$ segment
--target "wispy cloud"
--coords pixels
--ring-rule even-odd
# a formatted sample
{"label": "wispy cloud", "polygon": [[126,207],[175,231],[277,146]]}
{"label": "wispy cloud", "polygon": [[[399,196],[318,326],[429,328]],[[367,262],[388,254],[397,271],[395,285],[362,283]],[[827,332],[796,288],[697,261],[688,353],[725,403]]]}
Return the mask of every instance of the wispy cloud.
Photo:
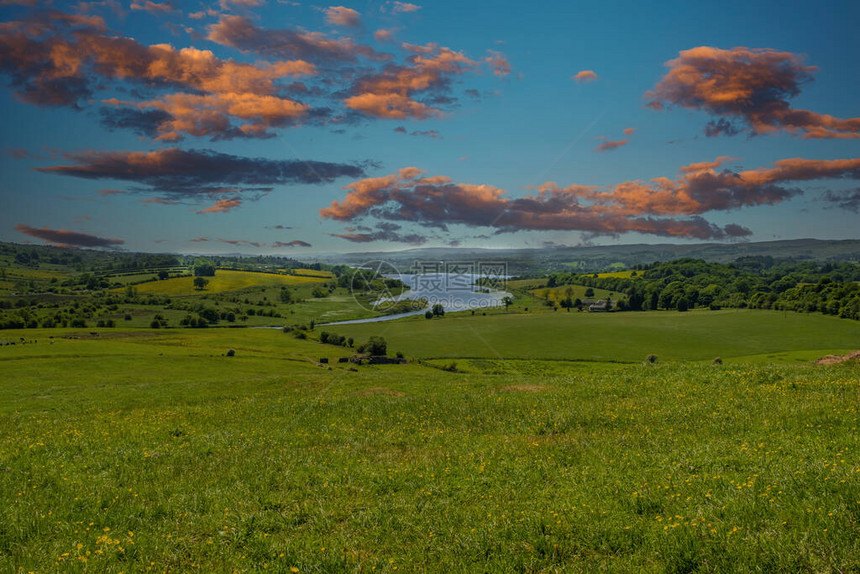
{"label": "wispy cloud", "polygon": [[594,71],[590,70],[583,70],[570,77],[574,80],[580,83],[587,83],[595,81],[598,79],[598,75]]}
{"label": "wispy cloud", "polygon": [[215,204],[209,207],[197,211],[198,214],[219,213],[227,212],[241,205],[241,200],[237,198],[231,199],[218,199]]}
{"label": "wispy cloud", "polygon": [[364,166],[360,164],[343,164],[313,161],[277,160],[243,157],[206,150],[182,150],[175,147],[149,152],[113,151],[115,152],[85,151],[63,154],[72,164],[36,168],[39,172],[97,180],[114,180],[132,182],[142,186],[131,191],[158,194],[166,200],[205,199],[214,195],[234,195],[249,192],[268,192],[276,185],[292,183],[312,184],[329,183],[341,177],[360,177],[364,175]]}
{"label": "wispy cloud", "polygon": [[383,4],[382,9],[384,11],[388,11],[393,14],[416,12],[421,9],[421,6],[411,3],[398,1],[396,0],[392,2],[390,1]]}
{"label": "wispy cloud", "polygon": [[293,241],[285,242],[277,241],[272,243],[271,246],[273,248],[279,248],[286,247],[290,248],[297,247],[308,248],[312,247],[312,244],[301,240],[291,240]]}
{"label": "wispy cloud", "polygon": [[98,237],[94,235],[66,230],[56,230],[48,228],[36,228],[23,224],[17,224],[14,229],[23,234],[40,239],[59,246],[90,247],[94,247],[115,248],[125,243],[124,240],[118,239]]}

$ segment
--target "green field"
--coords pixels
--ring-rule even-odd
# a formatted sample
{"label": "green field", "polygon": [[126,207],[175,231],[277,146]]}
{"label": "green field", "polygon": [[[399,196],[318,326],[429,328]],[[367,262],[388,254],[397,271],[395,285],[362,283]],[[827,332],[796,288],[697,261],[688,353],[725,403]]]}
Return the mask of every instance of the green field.
{"label": "green field", "polygon": [[232,292],[236,292],[251,288],[261,288],[285,286],[297,286],[312,283],[324,283],[329,279],[319,276],[320,272],[315,272],[318,276],[313,277],[224,270],[218,269],[214,277],[206,277],[209,282],[203,290],[198,290],[193,286],[193,277],[181,277],[144,283],[134,286],[138,293],[144,295],[188,296]]}
{"label": "green field", "polygon": [[[0,340],[25,337],[39,343],[0,347],[3,400],[0,404],[0,571],[76,572],[215,571],[335,572],[776,571],[850,572],[860,570],[860,433],[858,429],[860,373],[855,365],[696,365],[663,362],[631,365],[522,361],[508,374],[446,372],[426,365],[317,367],[317,358],[345,356],[349,350],[296,339],[277,330],[235,329],[79,332],[55,329],[2,332]],[[388,324],[391,340],[399,329],[444,329],[463,344],[470,330],[494,337],[471,318]],[[853,323],[801,315],[811,343],[832,345],[855,332],[839,327]],[[597,317],[544,315],[482,318],[521,333],[532,316],[545,319],[543,330],[563,318],[594,327]],[[719,313],[695,319],[751,328],[757,320],[772,329],[778,314]],[[534,356],[544,342],[520,337],[520,354]],[[818,343],[827,326],[835,338]],[[614,356],[630,345],[617,340]],[[701,353],[713,355],[722,338]]]}
{"label": "green field", "polygon": [[718,356],[724,359],[772,355],[774,359],[787,353],[798,354],[805,361],[833,351],[848,351],[860,347],[860,324],[828,316],[764,311],[727,310],[723,311],[596,313],[577,311],[533,314],[503,313],[447,316],[440,320],[427,320],[422,317],[390,323],[373,323],[332,327],[339,334],[363,340],[372,335],[384,335],[392,349],[400,350],[408,356],[424,358],[455,358],[459,357],[588,361],[639,362],[648,354],[657,354],[661,359],[693,361],[710,360]]}

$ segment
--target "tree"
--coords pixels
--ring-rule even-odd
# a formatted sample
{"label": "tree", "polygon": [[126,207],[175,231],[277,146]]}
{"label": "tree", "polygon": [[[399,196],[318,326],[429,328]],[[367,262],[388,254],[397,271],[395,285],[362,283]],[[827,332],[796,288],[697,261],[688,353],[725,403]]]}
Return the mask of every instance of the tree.
{"label": "tree", "polygon": [[589,287],[588,287],[585,292],[584,295],[587,299],[594,296],[594,292],[593,288]]}
{"label": "tree", "polygon": [[161,280],[165,280],[169,278],[169,272],[165,270],[162,270],[158,272],[158,279]]}
{"label": "tree", "polygon": [[432,306],[432,315],[442,317],[445,313],[444,308],[441,303],[437,303]]}
{"label": "tree", "polygon": [[292,303],[292,296],[289,290],[285,287],[281,287],[279,298],[282,303],[288,304]]}
{"label": "tree", "polygon": [[364,352],[370,355],[381,356],[385,356],[387,353],[387,342],[383,337],[375,336],[371,336],[367,343],[361,346],[360,352]]}
{"label": "tree", "polygon": [[203,258],[197,258],[194,263],[192,271],[194,276],[198,277],[206,277],[215,275],[215,267],[213,263],[207,259]]}
{"label": "tree", "polygon": [[202,290],[205,288],[209,281],[202,276],[196,276],[193,280],[194,287],[198,290]]}
{"label": "tree", "polygon": [[513,303],[513,298],[509,296],[507,296],[502,299],[502,302],[504,305],[507,312],[508,307]]}

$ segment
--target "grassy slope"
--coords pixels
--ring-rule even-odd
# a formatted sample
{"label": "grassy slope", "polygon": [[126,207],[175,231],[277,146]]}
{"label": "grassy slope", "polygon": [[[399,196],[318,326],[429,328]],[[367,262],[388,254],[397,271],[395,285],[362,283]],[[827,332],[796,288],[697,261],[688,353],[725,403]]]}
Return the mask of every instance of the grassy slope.
{"label": "grassy slope", "polygon": [[[285,572],[398,571],[691,571],[695,569],[733,571],[854,571],[860,568],[860,507],[858,401],[860,374],[850,367],[615,366],[606,371],[586,368],[520,375],[464,375],[415,366],[324,370],[306,361],[323,347],[268,330],[148,332],[125,338],[43,341],[49,332],[28,331],[39,344],[0,347],[0,393],[0,504],[0,570],[95,571],[194,570],[198,571],[269,570]],[[226,347],[237,348],[236,358],[223,357]]]}
{"label": "grassy slope", "polygon": [[707,360],[719,356],[724,358],[807,350],[814,351],[847,351],[860,347],[860,323],[817,314],[808,315],[776,312],[727,310],[723,311],[612,313],[607,314],[568,312],[532,314],[503,313],[485,316],[449,316],[439,320],[417,319],[387,323],[338,326],[334,331],[362,342],[372,335],[383,335],[389,343],[389,347],[414,357],[465,357],[616,361],[642,361],[647,354],[654,353],[662,359],[679,360]]}
{"label": "grassy slope", "polygon": [[212,293],[234,292],[250,288],[263,288],[275,286],[291,286],[327,282],[326,278],[268,274],[239,271],[217,270],[215,276],[206,278],[209,282],[203,291],[194,289],[192,277],[183,277],[145,283],[135,286],[139,294],[144,295],[149,294],[175,296],[188,296]]}

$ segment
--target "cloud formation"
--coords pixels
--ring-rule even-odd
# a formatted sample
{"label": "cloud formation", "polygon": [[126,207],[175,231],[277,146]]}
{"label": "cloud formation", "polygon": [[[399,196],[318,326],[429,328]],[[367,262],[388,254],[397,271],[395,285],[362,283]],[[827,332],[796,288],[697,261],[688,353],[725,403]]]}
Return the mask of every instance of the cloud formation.
{"label": "cloud formation", "polygon": [[405,13],[409,13],[417,11],[421,9],[421,6],[411,3],[396,0],[392,2],[387,2],[383,5],[383,9],[387,9],[389,11],[393,14]]}
{"label": "cloud formation", "polygon": [[830,207],[851,211],[855,213],[860,213],[860,188],[856,188],[858,189],[838,191],[827,190],[821,198],[832,205]]}
{"label": "cloud formation", "polygon": [[428,137],[432,139],[444,139],[440,132],[436,130],[415,130],[409,133],[404,126],[399,126],[392,130],[396,133],[400,133],[406,135],[415,136],[419,136]]}
{"label": "cloud formation", "polygon": [[361,57],[373,61],[386,61],[391,59],[391,55],[378,52],[369,46],[361,45],[348,38],[331,38],[322,33],[305,31],[297,29],[267,29],[259,27],[246,17],[231,15],[222,15],[218,22],[210,26],[207,39],[216,43],[234,48],[247,53],[255,53],[265,57],[273,58],[296,59],[313,63],[317,65],[331,65],[355,62]]}
{"label": "cloud formation", "polygon": [[754,135],[782,130],[807,138],[860,138],[860,118],[841,119],[828,115],[791,107],[790,100],[800,94],[802,85],[812,80],[816,67],[805,65],[802,57],[788,52],[740,47],[727,50],[704,46],[679,52],[679,57],[666,63],[669,70],[653,90],[646,93],[650,107],[659,110],[672,105],[706,112],[715,117],[705,130],[706,136],[732,135],[741,131],[736,122]]}
{"label": "cloud formation", "polygon": [[445,113],[434,105],[450,101],[445,96],[448,91],[452,77],[478,69],[480,63],[470,59],[462,53],[433,44],[423,46],[404,43],[402,47],[411,54],[407,59],[407,65],[388,64],[380,71],[361,77],[350,90],[352,95],[344,100],[345,105],[351,109],[373,117],[395,119],[424,119],[441,116]]}
{"label": "cloud formation", "polygon": [[580,83],[586,83],[594,81],[598,79],[598,75],[594,71],[590,70],[582,70],[570,78]]}
{"label": "cloud formation", "polygon": [[411,233],[403,234],[399,232],[401,226],[393,223],[379,222],[375,230],[369,229],[359,232],[352,232],[341,234],[330,234],[334,237],[337,237],[355,243],[366,243],[378,241],[386,241],[398,243],[404,243],[412,245],[419,245],[427,242],[427,237],[417,233]]}
{"label": "cloud formation", "polygon": [[241,199],[235,198],[231,199],[218,199],[215,204],[211,206],[198,211],[197,212],[198,214],[219,213],[227,212],[241,205]]}
{"label": "cloud formation", "polygon": [[360,14],[356,10],[342,6],[333,6],[326,9],[325,10],[326,21],[330,24],[337,26],[350,27],[356,28],[361,26]]}
{"label": "cloud formation", "polygon": [[[474,60],[457,51],[430,43],[425,46],[402,44],[400,64],[393,55],[347,38],[299,29],[267,29],[256,25],[249,16],[225,13],[194,13],[194,18],[217,14],[217,21],[208,26],[206,40],[258,57],[254,64],[217,57],[212,51],[193,47],[178,48],[166,43],[147,45],[108,30],[103,17],[49,10],[32,12],[28,17],[0,25],[0,70],[20,100],[34,105],[79,108],[100,104],[101,123],[109,129],[129,130],[156,141],[175,142],[190,136],[207,138],[213,141],[237,138],[271,138],[277,130],[299,125],[355,122],[379,118],[421,119],[443,115],[458,102],[451,89],[453,77],[485,68],[500,77],[508,75],[512,67],[503,53],[490,50],[484,59]],[[344,6],[333,6],[324,10],[329,23],[354,28],[360,26],[360,13]],[[135,0],[131,11],[163,14],[175,8],[168,2]],[[233,0],[222,4],[223,9],[252,6],[256,3]],[[394,3],[391,10],[406,11],[417,9],[416,5]],[[376,39],[383,41],[392,40],[391,32],[380,30]]]}
{"label": "cloud formation", "polygon": [[288,247],[300,247],[307,248],[312,247],[312,244],[301,240],[291,240],[293,241],[285,242],[277,241],[272,243],[271,247],[275,248]]}
{"label": "cloud formation", "polygon": [[[648,182],[628,181],[606,187],[575,185],[565,187],[549,182],[536,188],[537,193],[519,198],[506,199],[504,190],[492,186],[458,183],[445,176],[426,177],[419,168],[409,167],[387,176],[363,179],[345,186],[347,197],[319,211],[322,218],[343,221],[360,221],[368,217],[380,221],[406,221],[443,229],[452,224],[494,228],[497,233],[531,230],[578,230],[600,235],[633,232],[662,236],[704,239],[724,239],[751,235],[750,230],[734,224],[720,227],[704,219],[701,214],[752,206],[777,204],[801,193],[795,182],[823,179],[860,179],[860,159],[827,160],[786,159],[775,162],[773,167],[737,172],[714,170],[729,158],[722,157],[713,162],[703,162],[682,168],[677,178],[656,178]],[[348,234],[351,240],[375,241],[373,234]]]}
{"label": "cloud formation", "polygon": [[23,224],[17,224],[14,229],[19,232],[29,236],[44,240],[52,244],[60,246],[87,247],[91,248],[95,247],[114,248],[125,243],[122,239],[103,238],[93,235],[66,230],[56,230],[48,228],[36,228]]}
{"label": "cloud formation", "polygon": [[[364,175],[364,166],[313,161],[281,160],[243,157],[206,150],[182,150],[175,147],[149,152],[116,151],[112,152],[86,151],[63,154],[72,164],[37,168],[39,172],[96,180],[115,180],[132,182],[144,187],[133,191],[160,194],[161,200],[204,199],[208,197],[229,195],[228,199],[234,200],[237,194],[249,192],[264,193],[270,191],[274,185],[329,183],[340,177],[360,177]],[[221,211],[217,204],[205,212]],[[222,202],[221,208],[236,207]]]}
{"label": "cloud formation", "polygon": [[607,140],[598,145],[594,150],[596,152],[603,152],[615,150],[628,144],[635,130],[634,128],[627,128],[622,131],[628,137],[620,140]]}
{"label": "cloud formation", "polygon": [[186,135],[205,136],[215,139],[239,137],[267,137],[270,129],[294,124],[309,112],[309,107],[282,95],[280,82],[285,78],[313,75],[316,70],[311,63],[301,60],[248,64],[218,58],[211,51],[192,48],[176,49],[167,44],[143,45],[133,39],[109,34],[101,18],[77,16],[53,11],[0,28],[0,71],[8,75],[19,99],[36,105],[80,107],[101,91],[116,83],[131,82],[156,92],[169,91],[151,99],[125,101],[110,97],[104,102],[121,110],[103,112],[105,124],[110,128],[123,127],[160,140],[175,141]]}

